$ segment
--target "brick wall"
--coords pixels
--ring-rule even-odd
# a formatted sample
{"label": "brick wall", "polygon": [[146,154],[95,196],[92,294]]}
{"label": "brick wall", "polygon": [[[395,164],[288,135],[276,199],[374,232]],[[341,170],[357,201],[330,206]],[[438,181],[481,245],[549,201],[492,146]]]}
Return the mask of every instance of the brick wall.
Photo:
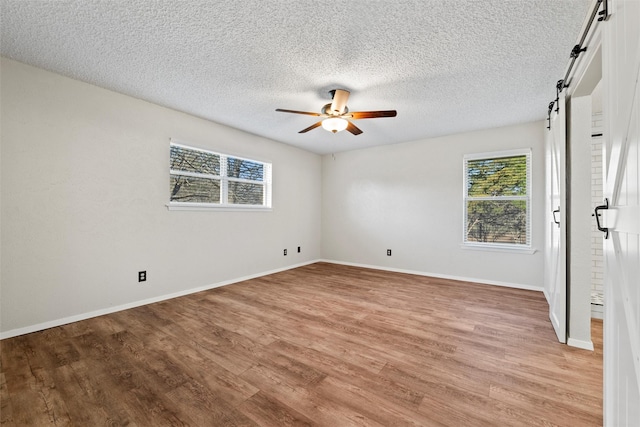
{"label": "brick wall", "polygon": [[[592,317],[602,318],[603,294],[603,251],[602,247],[603,233],[598,230],[596,226],[596,222],[594,217],[591,229],[591,251],[592,255],[591,264],[591,289]],[[592,174],[591,187],[592,207],[603,204],[603,175],[602,137],[592,137],[592,142],[591,147],[592,151]],[[592,134],[599,134],[603,132],[602,113],[594,113],[592,117]]]}

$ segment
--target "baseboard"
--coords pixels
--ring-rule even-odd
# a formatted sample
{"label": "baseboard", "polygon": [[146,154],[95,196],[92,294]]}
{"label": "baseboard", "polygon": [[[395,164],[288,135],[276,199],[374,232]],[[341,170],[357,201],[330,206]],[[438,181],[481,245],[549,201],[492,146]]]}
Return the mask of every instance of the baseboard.
{"label": "baseboard", "polygon": [[567,343],[567,345],[578,348],[587,350],[594,351],[594,346],[592,341],[587,341],[579,340],[571,338],[568,338]]}
{"label": "baseboard", "polygon": [[296,264],[281,268],[237,278],[212,284],[146,299],[111,307],[71,316],[8,331],[0,332],[0,340],[43,330],[112,313],[167,300],[187,295],[212,289],[244,281],[276,273],[292,269],[319,262],[321,260],[313,260],[307,262]]}
{"label": "baseboard", "polygon": [[525,290],[544,292],[543,287],[534,286],[522,284],[518,284],[482,279],[458,276],[447,275],[413,270],[400,269],[396,268],[347,262],[324,259],[318,261],[342,265],[358,267],[393,272],[409,274],[430,277],[460,281],[477,283],[496,286],[506,287]]}
{"label": "baseboard", "polygon": [[591,318],[596,319],[600,319],[602,320],[604,315],[603,310],[603,305],[591,304]]}

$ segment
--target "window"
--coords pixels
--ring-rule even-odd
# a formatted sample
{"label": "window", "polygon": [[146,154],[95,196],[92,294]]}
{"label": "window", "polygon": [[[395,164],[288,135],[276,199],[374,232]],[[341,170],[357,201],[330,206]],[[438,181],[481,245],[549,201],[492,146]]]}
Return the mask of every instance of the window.
{"label": "window", "polygon": [[195,148],[172,142],[170,146],[170,197],[169,208],[249,208],[271,208],[271,164]]}
{"label": "window", "polygon": [[531,243],[530,186],[530,177],[531,151],[527,149],[507,152],[468,155],[464,157],[464,210],[463,243],[467,246],[519,249],[530,249]]}

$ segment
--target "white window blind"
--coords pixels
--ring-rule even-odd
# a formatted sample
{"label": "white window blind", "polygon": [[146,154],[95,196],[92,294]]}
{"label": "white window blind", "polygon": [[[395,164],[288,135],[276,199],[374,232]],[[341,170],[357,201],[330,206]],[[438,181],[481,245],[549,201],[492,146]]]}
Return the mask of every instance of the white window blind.
{"label": "white window blind", "polygon": [[464,193],[463,202],[464,206],[463,243],[467,245],[498,247],[531,248],[531,151],[527,149],[504,152],[470,155],[464,156]]}

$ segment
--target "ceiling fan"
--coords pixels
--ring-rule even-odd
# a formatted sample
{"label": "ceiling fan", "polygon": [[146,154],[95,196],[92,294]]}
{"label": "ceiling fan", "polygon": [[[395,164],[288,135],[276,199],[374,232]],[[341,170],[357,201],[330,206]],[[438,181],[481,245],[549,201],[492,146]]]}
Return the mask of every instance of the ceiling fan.
{"label": "ceiling fan", "polygon": [[332,98],[332,102],[323,106],[320,113],[308,112],[284,109],[276,109],[276,111],[322,117],[325,118],[298,132],[305,133],[320,126],[333,133],[339,132],[345,129],[354,135],[358,135],[364,132],[353,124],[348,119],[354,120],[387,117],[395,117],[397,114],[396,110],[350,112],[346,104],[350,94],[348,90],[336,89],[330,91]]}

